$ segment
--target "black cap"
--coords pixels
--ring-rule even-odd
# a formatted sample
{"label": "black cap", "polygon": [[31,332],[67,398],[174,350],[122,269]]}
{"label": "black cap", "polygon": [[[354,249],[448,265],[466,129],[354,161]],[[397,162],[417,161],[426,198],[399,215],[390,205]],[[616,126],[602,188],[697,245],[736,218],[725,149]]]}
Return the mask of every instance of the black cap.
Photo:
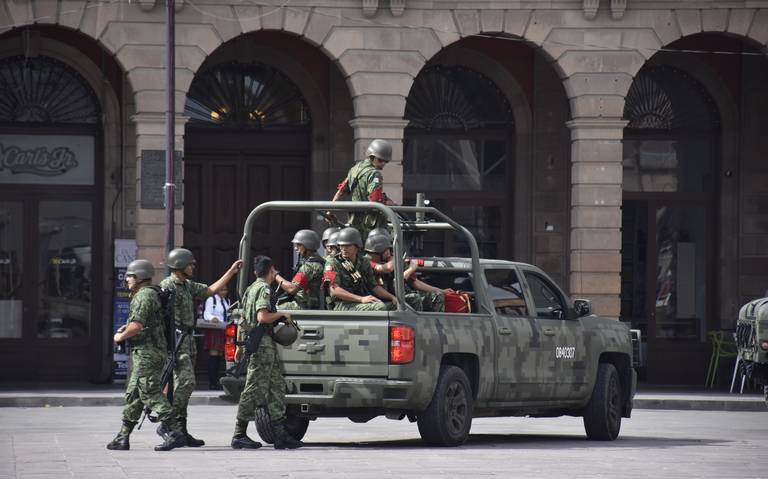
{"label": "black cap", "polygon": [[263,255],[256,257],[253,262],[254,272],[257,277],[264,277],[270,270],[273,265],[272,259],[270,257]]}

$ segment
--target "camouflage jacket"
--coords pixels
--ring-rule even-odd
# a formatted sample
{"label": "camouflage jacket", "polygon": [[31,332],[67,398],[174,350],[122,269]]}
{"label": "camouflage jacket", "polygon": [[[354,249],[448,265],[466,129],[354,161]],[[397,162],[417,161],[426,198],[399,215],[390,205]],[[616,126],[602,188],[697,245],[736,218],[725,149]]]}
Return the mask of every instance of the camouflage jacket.
{"label": "camouflage jacket", "polygon": [[162,280],[160,284],[161,288],[175,290],[175,299],[174,310],[176,326],[188,330],[194,328],[195,324],[195,301],[205,301],[208,297],[207,290],[209,285],[188,280],[182,280],[173,274]]}
{"label": "camouflage jacket", "polygon": [[299,304],[305,308],[315,308],[319,306],[319,301],[320,287],[322,280],[324,270],[325,262],[321,257],[316,254],[307,258],[301,260],[301,266],[294,276],[291,282],[301,288],[294,297]]}
{"label": "camouflage jacket", "polygon": [[340,257],[334,257],[328,260],[325,267],[324,280],[333,285],[338,286],[353,294],[364,296],[372,294],[373,289],[378,285],[369,259],[359,253],[354,264]]}
{"label": "camouflage jacket", "polygon": [[243,311],[244,317],[241,325],[246,332],[250,331],[258,325],[257,318],[258,311],[262,309],[266,309],[270,312],[275,312],[275,309],[271,307],[270,301],[271,297],[271,290],[269,284],[262,278],[257,278],[246,290],[243,299]]}
{"label": "camouflage jacket", "polygon": [[165,352],[167,347],[165,338],[162,308],[160,298],[156,290],[148,286],[144,286],[131,295],[127,323],[134,322],[140,323],[143,327],[141,331],[130,339],[131,346],[133,350],[154,351]]}
{"label": "camouflage jacket", "polygon": [[[354,165],[349,171],[345,179],[338,185],[338,189],[351,195],[351,201],[370,201],[383,203],[385,200],[385,196],[383,192],[383,180],[381,172],[375,168],[370,160],[362,160]],[[371,212],[367,213],[351,213],[349,219],[350,224],[363,232],[366,232],[374,228],[386,225],[386,219],[379,212]]]}

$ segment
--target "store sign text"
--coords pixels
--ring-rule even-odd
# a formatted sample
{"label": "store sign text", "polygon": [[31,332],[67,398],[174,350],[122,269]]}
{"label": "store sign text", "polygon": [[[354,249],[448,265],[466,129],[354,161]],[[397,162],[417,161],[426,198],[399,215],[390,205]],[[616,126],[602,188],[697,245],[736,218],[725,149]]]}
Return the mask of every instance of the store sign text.
{"label": "store sign text", "polygon": [[33,174],[43,176],[54,176],[61,175],[78,166],[78,162],[73,151],[66,147],[55,147],[50,150],[46,147],[40,147],[26,150],[16,146],[10,145],[6,146],[0,143],[0,171],[7,168],[14,174]]}

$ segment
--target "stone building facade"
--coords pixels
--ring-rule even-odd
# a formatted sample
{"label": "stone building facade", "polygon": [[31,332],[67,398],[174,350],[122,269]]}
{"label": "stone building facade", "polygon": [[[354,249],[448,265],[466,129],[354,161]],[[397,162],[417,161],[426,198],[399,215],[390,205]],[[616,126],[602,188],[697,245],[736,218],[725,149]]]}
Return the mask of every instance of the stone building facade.
{"label": "stone building facade", "polygon": [[[485,254],[539,264],[574,297],[591,298],[597,313],[632,322],[647,335],[646,368],[649,382],[702,382],[710,348],[707,331],[731,329],[740,304],[768,290],[768,135],[764,134],[768,97],[768,1],[656,1],[644,0],[472,1],[423,2],[363,0],[271,2],[228,0],[176,0],[176,146],[185,160],[175,239],[198,253],[202,279],[211,281],[234,257],[242,223],[249,209],[265,199],[326,199],[372,138],[386,138],[394,145],[394,159],[384,170],[385,190],[396,202],[409,202],[421,191],[477,233]],[[0,339],[3,361],[52,348],[60,352],[54,364],[38,358],[24,372],[105,379],[110,373],[110,322],[114,276],[110,252],[115,238],[136,238],[140,256],[163,265],[164,212],[155,202],[156,170],[142,172],[165,146],[164,3],[160,0],[1,0],[0,13],[0,85],[30,85],[29,77],[6,73],[41,57],[63,64],[90,90],[100,117],[88,130],[95,140],[94,177],[89,186],[53,186],[54,194],[16,184],[0,189],[0,204],[27,219],[23,228],[35,250],[43,250],[43,203],[78,195],[91,209],[90,319],[79,337],[40,336],[39,323],[51,307],[42,305],[50,290],[21,294],[6,271],[6,299],[23,303],[22,330]],[[41,120],[19,113],[23,100],[0,119],[0,137],[10,143],[25,135],[68,135],[80,119]],[[275,216],[256,236],[275,249],[302,221]],[[21,247],[19,254],[30,265],[43,261]],[[38,264],[29,281],[48,273]],[[23,191],[26,204],[13,206]],[[454,247],[448,239],[434,248]],[[231,88],[249,83],[246,93]]]}

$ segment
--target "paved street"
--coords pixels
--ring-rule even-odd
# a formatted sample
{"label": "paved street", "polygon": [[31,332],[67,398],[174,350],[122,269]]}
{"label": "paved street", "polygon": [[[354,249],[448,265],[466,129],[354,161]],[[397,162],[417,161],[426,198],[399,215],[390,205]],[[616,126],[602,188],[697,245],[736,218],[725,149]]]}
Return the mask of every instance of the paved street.
{"label": "paved street", "polygon": [[587,442],[580,418],[532,419],[520,418],[476,419],[469,442],[461,448],[448,449],[422,447],[415,424],[379,419],[357,425],[345,419],[322,419],[311,423],[305,440],[309,446],[297,451],[276,451],[266,447],[256,451],[234,451],[228,448],[235,408],[226,406],[195,406],[191,408],[191,430],[210,445],[200,449],[183,449],[156,454],[151,447],[160,441],[149,424],[132,435],[132,451],[114,452],[104,449],[119,427],[120,407],[0,408],[0,478],[139,478],[143,477],[186,478],[280,477],[297,478],[394,478],[410,476],[422,478],[523,477],[551,478],[565,477],[768,478],[768,414],[764,412],[735,412],[636,410],[632,419],[624,421],[620,440],[610,443]]}

